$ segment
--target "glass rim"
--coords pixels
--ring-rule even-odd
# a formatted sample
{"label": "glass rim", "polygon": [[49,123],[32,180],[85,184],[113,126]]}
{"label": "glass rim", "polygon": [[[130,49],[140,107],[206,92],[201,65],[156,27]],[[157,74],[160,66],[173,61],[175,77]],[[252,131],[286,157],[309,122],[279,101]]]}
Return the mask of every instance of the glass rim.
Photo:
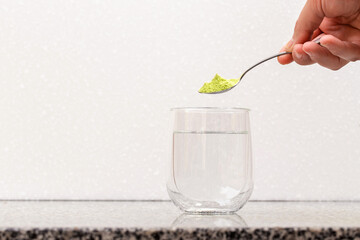
{"label": "glass rim", "polygon": [[174,111],[178,110],[185,111],[209,111],[226,112],[239,112],[244,111],[248,112],[252,110],[247,108],[233,107],[173,107],[175,108],[170,108],[170,111]]}

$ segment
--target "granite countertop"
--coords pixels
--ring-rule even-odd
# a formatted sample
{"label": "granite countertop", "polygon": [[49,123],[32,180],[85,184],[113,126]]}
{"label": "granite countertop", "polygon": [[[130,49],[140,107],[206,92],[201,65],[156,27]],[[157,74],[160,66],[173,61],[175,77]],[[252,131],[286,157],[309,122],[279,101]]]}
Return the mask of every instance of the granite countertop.
{"label": "granite countertop", "polygon": [[192,215],[184,214],[169,201],[31,201],[0,201],[0,240],[7,239],[147,239],[263,239],[360,239],[360,202],[249,202],[235,215]]}

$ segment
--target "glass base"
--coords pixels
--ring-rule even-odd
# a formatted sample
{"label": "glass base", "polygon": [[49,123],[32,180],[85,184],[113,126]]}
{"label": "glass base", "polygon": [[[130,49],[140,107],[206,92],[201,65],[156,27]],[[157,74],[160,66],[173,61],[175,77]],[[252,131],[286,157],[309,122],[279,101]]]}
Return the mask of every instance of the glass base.
{"label": "glass base", "polygon": [[243,228],[247,227],[246,221],[236,214],[231,214],[203,215],[195,214],[183,213],[172,223],[171,227],[176,228],[195,228],[193,227],[200,228]]}
{"label": "glass base", "polygon": [[235,197],[230,200],[222,201],[202,201],[190,199],[184,196],[178,192],[173,191],[168,188],[168,193],[173,203],[177,206],[183,211],[187,213],[196,214],[209,214],[213,215],[220,214],[232,214],[236,212],[242,208],[249,199],[252,192],[252,188],[245,192],[240,193]]}

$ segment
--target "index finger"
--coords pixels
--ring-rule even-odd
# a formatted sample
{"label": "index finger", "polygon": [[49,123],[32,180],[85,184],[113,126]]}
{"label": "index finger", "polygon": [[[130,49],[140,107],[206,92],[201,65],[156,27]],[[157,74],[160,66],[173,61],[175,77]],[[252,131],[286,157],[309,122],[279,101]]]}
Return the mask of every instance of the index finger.
{"label": "index finger", "polygon": [[284,50],[291,51],[294,45],[299,43],[301,44],[305,42],[310,40],[314,32],[320,25],[325,15],[322,9],[322,0],[308,0],[302,10],[296,23],[292,39],[292,43]]}

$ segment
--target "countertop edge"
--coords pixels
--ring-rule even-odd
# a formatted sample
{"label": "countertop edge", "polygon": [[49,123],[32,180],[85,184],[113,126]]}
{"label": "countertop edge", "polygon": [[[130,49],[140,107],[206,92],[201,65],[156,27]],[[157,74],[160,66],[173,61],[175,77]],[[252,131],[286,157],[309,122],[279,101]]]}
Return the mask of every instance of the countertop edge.
{"label": "countertop edge", "polygon": [[288,239],[299,239],[330,238],[334,239],[343,238],[353,239],[360,238],[360,227],[255,227],[233,228],[105,228],[68,227],[60,228],[0,228],[0,240],[11,239],[47,239],[51,238],[60,239],[99,239],[130,238],[163,239],[171,239],[175,238],[190,239],[237,239],[241,238],[252,239],[276,239],[285,237]]}

